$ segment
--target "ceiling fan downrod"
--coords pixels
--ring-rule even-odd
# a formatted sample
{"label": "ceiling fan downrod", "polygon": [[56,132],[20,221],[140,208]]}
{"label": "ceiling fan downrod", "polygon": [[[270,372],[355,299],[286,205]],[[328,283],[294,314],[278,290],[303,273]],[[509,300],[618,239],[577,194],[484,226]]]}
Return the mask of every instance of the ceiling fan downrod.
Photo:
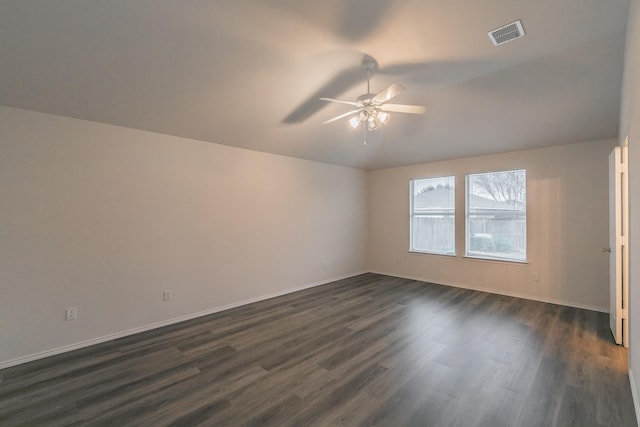
{"label": "ceiling fan downrod", "polygon": [[375,69],[375,65],[374,62],[370,61],[365,61],[364,63],[364,67],[367,72],[367,95],[371,95],[370,86],[370,82],[371,72]]}

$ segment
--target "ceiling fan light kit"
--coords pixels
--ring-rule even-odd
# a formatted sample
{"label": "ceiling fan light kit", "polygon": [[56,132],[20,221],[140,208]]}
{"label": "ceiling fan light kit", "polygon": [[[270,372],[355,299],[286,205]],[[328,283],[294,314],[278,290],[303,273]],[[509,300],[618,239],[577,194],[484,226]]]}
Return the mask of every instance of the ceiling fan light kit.
{"label": "ceiling fan light kit", "polygon": [[387,104],[387,101],[396,96],[405,90],[404,86],[397,84],[392,84],[377,94],[372,94],[370,90],[370,83],[371,73],[375,68],[375,63],[372,61],[364,61],[363,66],[367,73],[367,93],[358,97],[356,101],[350,101],[332,98],[319,98],[324,101],[339,103],[353,106],[355,109],[327,120],[322,124],[327,124],[344,118],[348,118],[348,123],[355,129],[363,122],[367,123],[363,127],[363,131],[374,131],[389,123],[390,119],[390,112],[394,112],[416,114],[424,114],[427,108],[423,106],[396,104]]}

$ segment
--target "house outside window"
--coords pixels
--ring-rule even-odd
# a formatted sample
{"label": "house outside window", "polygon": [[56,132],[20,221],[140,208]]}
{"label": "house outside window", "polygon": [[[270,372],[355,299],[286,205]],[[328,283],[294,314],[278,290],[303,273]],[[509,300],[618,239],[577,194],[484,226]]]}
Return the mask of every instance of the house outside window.
{"label": "house outside window", "polygon": [[512,170],[506,171],[472,174],[466,175],[466,256],[470,257],[521,262],[526,262],[527,258],[526,243],[526,170]]}
{"label": "house outside window", "polygon": [[455,255],[455,176],[410,180],[410,195],[411,199],[410,210],[410,251],[446,255]]}

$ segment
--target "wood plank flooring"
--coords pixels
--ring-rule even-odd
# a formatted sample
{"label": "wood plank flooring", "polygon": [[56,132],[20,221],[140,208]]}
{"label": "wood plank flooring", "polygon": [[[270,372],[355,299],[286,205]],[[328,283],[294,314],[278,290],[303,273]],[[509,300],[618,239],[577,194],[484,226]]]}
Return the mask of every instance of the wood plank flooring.
{"label": "wood plank flooring", "polygon": [[613,344],[606,314],[373,274],[363,275],[0,371],[0,426],[30,425],[204,426],[492,426],[637,426],[628,379],[626,349]]}

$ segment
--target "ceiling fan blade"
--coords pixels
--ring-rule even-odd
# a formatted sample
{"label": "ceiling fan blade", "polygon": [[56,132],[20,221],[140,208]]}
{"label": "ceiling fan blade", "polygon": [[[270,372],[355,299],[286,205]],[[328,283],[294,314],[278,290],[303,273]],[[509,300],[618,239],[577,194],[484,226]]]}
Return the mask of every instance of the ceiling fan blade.
{"label": "ceiling fan blade", "polygon": [[405,87],[399,84],[394,83],[388,86],[387,88],[376,94],[373,100],[374,103],[381,104],[396,96],[405,90]]}
{"label": "ceiling fan blade", "polygon": [[410,105],[396,104],[382,104],[379,108],[384,111],[390,112],[394,112],[416,114],[423,114],[427,112],[427,107],[423,106]]}
{"label": "ceiling fan blade", "polygon": [[319,98],[319,99],[324,101],[340,103],[355,106],[360,107],[361,105],[360,103],[356,102],[343,100],[332,98]]}
{"label": "ceiling fan blade", "polygon": [[355,66],[344,70],[338,74],[313,93],[288,115],[282,121],[282,123],[291,124],[302,123],[308,118],[315,114],[328,104],[318,99],[323,96],[339,96],[347,90],[367,79],[363,74],[361,66]]}
{"label": "ceiling fan blade", "polygon": [[340,115],[330,119],[322,123],[323,124],[327,124],[336,121],[354,114],[359,112],[362,110],[360,109],[356,109]]}

